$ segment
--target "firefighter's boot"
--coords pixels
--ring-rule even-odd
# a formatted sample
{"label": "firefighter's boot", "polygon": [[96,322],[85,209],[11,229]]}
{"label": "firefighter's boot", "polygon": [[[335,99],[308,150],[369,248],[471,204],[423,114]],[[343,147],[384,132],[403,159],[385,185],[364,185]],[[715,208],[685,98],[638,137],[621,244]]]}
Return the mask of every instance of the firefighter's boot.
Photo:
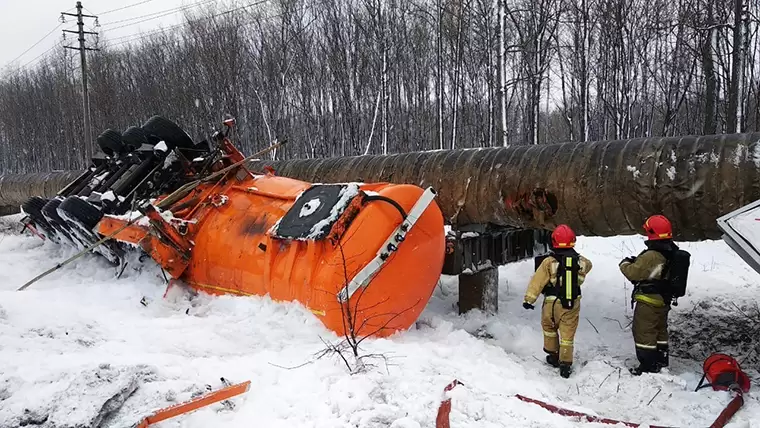
{"label": "firefighter's boot", "polygon": [[560,371],[560,375],[564,378],[569,378],[570,375],[572,370],[571,369],[571,364],[563,362],[560,362],[559,365]]}
{"label": "firefighter's boot", "polygon": [[645,349],[637,348],[636,351],[637,356],[640,363],[638,367],[630,369],[631,375],[638,376],[644,373],[660,373],[660,367],[657,362],[658,354],[655,349]]}
{"label": "firefighter's boot", "polygon": [[556,352],[550,352],[546,357],[546,359],[547,363],[553,367],[559,367],[559,354]]}
{"label": "firefighter's boot", "polygon": [[643,373],[658,373],[660,372],[660,368],[658,365],[652,366],[640,364],[638,367],[633,368],[629,369],[630,373],[635,376],[639,376]]}
{"label": "firefighter's boot", "polygon": [[661,367],[669,367],[669,348],[668,344],[663,344],[657,343],[657,364]]}

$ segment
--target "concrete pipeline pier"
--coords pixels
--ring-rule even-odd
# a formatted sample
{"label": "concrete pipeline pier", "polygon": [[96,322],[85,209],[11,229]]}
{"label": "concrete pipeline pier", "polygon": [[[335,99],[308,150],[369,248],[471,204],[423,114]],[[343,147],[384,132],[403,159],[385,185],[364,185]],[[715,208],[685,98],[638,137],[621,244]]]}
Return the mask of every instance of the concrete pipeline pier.
{"label": "concrete pipeline pier", "polygon": [[[433,187],[438,193],[437,201],[448,223],[459,225],[486,224],[523,228],[551,228],[560,223],[568,223],[579,235],[604,236],[640,233],[644,218],[655,213],[665,214],[673,222],[675,239],[682,240],[720,239],[721,233],[715,221],[719,216],[760,198],[760,133],[655,138],[474,149],[463,149],[333,158],[250,162],[251,171],[262,171],[269,165],[280,175],[317,183],[356,181],[405,183]],[[66,172],[0,176],[0,206],[17,206],[33,195],[51,197],[80,173],[75,171]]]}

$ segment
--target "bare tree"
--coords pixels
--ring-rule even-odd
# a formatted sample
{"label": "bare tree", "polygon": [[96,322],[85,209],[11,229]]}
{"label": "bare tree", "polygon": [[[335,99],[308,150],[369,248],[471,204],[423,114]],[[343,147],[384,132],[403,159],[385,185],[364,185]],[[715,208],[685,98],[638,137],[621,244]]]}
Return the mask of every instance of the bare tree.
{"label": "bare tree", "polygon": [[734,0],[733,44],[732,53],[731,78],[727,116],[727,124],[728,132],[741,132],[743,119],[744,69],[746,50],[746,45],[745,40],[747,36],[749,4],[747,0]]}
{"label": "bare tree", "polygon": [[[708,133],[760,130],[760,47],[758,2],[746,0],[537,0],[276,0],[265,6],[208,6],[186,14],[180,25],[164,30],[112,39],[109,25],[101,28],[101,51],[88,53],[92,125],[96,131],[139,125],[156,113],[176,120],[196,141],[208,137],[211,126],[227,113],[238,117],[239,145],[250,153],[287,134],[290,144],[275,155],[279,158],[341,156],[423,150]],[[76,62],[70,52],[58,47],[28,64],[10,65],[0,78],[0,173],[84,168],[88,161],[83,143],[81,93]]]}
{"label": "bare tree", "polygon": [[505,0],[497,0],[498,6],[498,10],[499,30],[498,34],[499,42],[499,56],[498,60],[499,76],[500,111],[501,125],[501,145],[508,148],[508,136],[506,90],[506,46],[505,39],[506,23]]}

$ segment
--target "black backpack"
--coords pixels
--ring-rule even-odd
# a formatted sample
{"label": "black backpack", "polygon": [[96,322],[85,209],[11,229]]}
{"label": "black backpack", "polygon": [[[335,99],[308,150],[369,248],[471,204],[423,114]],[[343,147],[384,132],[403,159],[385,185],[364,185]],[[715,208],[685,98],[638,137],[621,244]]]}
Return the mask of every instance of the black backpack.
{"label": "black backpack", "polygon": [[663,255],[666,259],[667,263],[662,275],[662,279],[651,282],[650,281],[644,282],[653,285],[657,293],[667,297],[676,299],[685,295],[687,284],[691,253],[674,246],[675,249],[668,251],[663,251],[656,249],[648,249],[643,251],[640,255],[647,251],[656,251]]}
{"label": "black backpack", "polygon": [[667,288],[667,294],[675,298],[683,297],[685,295],[687,285],[691,254],[685,250],[677,249],[670,254],[664,283],[665,281]]}
{"label": "black backpack", "polygon": [[559,263],[557,273],[556,284],[552,286],[549,284],[543,289],[543,294],[555,296],[560,300],[562,307],[568,310],[574,308],[575,299],[581,295],[580,286],[578,276],[580,269],[580,259],[578,255],[569,256],[553,254],[537,256],[534,260],[534,271],[536,271],[546,257],[554,257]]}

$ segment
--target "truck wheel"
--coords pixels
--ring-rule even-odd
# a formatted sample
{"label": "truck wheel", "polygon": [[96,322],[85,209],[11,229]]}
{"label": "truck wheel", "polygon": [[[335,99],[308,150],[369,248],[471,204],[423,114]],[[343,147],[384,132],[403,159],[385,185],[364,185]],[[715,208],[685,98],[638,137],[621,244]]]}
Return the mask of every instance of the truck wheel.
{"label": "truck wheel", "polygon": [[39,227],[47,238],[57,241],[57,237],[54,230],[42,214],[42,209],[49,200],[39,197],[33,196],[21,205],[23,212],[30,216],[35,225]]}
{"label": "truck wheel", "polygon": [[83,244],[76,238],[70,228],[57,212],[57,209],[62,200],[58,198],[53,198],[42,207],[42,213],[47,221],[63,240],[67,241],[75,247],[82,249],[84,248]]}
{"label": "truck wheel", "polygon": [[139,148],[144,144],[148,144],[148,142],[145,131],[140,127],[135,126],[131,126],[124,131],[121,138],[122,142],[126,145],[129,151],[135,150]]}
{"label": "truck wheel", "polygon": [[126,152],[126,148],[123,142],[121,133],[112,129],[107,129],[97,137],[96,142],[103,152],[110,157],[113,157],[117,154],[121,154]]}
{"label": "truck wheel", "polygon": [[175,147],[184,148],[193,148],[194,144],[190,136],[175,123],[161,116],[152,116],[142,127],[148,137],[153,136],[158,141],[151,141],[150,144],[156,144],[162,140],[167,144],[169,151]]}
{"label": "truck wheel", "polygon": [[[65,199],[58,208],[59,213],[66,222],[68,226],[72,229],[73,235],[87,246],[91,246],[100,240],[102,236],[94,230],[98,223],[102,219],[103,215],[100,209],[88,202],[76,196],[72,196]],[[113,264],[118,264],[120,258],[123,255],[116,241],[107,241],[92,249],[94,252],[102,255]]]}
{"label": "truck wheel", "polygon": [[24,213],[28,214],[35,222],[44,222],[46,223],[42,214],[42,209],[49,200],[37,196],[33,196],[23,203],[21,207]]}
{"label": "truck wheel", "polygon": [[65,199],[57,209],[67,212],[68,216],[78,223],[78,225],[89,231],[92,231],[103,217],[103,213],[99,209],[88,202],[76,196],[72,196]]}

